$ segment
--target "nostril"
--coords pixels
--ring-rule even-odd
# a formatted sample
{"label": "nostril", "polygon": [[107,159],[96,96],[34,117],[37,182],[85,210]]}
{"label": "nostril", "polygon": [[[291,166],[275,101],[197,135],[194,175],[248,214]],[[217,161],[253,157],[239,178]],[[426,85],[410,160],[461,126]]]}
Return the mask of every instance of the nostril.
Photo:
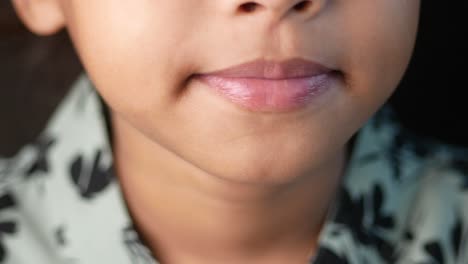
{"label": "nostril", "polygon": [[[263,6],[254,1],[249,1],[251,2],[246,2],[242,4],[238,7],[238,12],[245,13],[251,13],[256,11],[259,9],[263,8]],[[296,11],[301,12],[307,11],[307,9],[311,8],[312,4],[312,0],[308,0],[306,1],[301,1],[293,6],[292,9]]]}
{"label": "nostril", "polygon": [[304,11],[308,9],[312,3],[310,2],[312,1],[302,1],[300,2],[293,7],[295,9],[293,10],[300,11]]}
{"label": "nostril", "polygon": [[259,5],[257,3],[253,2],[248,2],[239,6],[239,11],[247,13],[254,12],[257,8],[258,10]]}

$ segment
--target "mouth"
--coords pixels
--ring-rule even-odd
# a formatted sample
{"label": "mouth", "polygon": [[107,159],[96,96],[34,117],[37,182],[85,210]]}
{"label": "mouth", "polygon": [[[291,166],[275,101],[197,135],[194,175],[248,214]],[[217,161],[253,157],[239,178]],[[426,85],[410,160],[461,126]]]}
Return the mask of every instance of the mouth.
{"label": "mouth", "polygon": [[218,95],[244,109],[257,112],[284,112],[298,109],[314,103],[328,92],[334,88],[334,80],[340,76],[341,72],[337,70],[329,68],[319,63],[298,58],[288,60],[280,62],[261,60],[257,60],[221,70],[207,73],[195,74],[194,79],[199,81]]}

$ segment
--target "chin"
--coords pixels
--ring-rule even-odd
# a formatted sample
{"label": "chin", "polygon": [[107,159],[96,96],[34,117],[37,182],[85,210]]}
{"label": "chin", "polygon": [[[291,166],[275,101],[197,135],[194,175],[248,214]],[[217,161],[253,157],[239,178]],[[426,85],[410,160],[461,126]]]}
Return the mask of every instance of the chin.
{"label": "chin", "polygon": [[230,152],[230,154],[216,155],[211,155],[210,162],[203,160],[201,165],[206,173],[211,176],[224,181],[243,184],[271,186],[280,185],[287,185],[309,176],[314,171],[319,171],[320,164],[325,162],[317,157],[322,158],[327,155],[311,155],[314,151],[304,152],[302,148],[291,152],[286,150],[280,151],[267,150],[251,147],[256,151],[246,152],[245,148],[235,149],[226,152]]}

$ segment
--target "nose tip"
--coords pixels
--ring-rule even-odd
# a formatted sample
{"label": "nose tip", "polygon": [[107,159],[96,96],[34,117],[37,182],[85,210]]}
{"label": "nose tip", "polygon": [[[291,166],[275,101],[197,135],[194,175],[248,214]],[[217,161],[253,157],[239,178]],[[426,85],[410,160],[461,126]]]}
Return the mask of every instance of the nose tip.
{"label": "nose tip", "polygon": [[257,0],[253,1],[244,1],[238,5],[238,12],[242,14],[248,14],[258,12],[267,11],[273,13],[278,17],[283,17],[287,14],[292,13],[298,13],[310,16],[317,12],[321,5],[324,0]]}

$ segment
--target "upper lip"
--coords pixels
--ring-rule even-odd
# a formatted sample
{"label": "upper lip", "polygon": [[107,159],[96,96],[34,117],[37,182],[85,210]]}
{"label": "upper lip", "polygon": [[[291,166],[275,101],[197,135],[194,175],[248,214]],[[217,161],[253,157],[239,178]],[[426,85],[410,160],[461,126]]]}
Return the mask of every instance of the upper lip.
{"label": "upper lip", "polygon": [[212,72],[200,74],[203,75],[208,75],[231,78],[246,78],[269,79],[283,79],[309,77],[328,73],[334,70],[316,62],[299,58],[295,58],[278,62],[280,61],[272,61],[263,59],[259,59],[237,65],[224,69]]}

